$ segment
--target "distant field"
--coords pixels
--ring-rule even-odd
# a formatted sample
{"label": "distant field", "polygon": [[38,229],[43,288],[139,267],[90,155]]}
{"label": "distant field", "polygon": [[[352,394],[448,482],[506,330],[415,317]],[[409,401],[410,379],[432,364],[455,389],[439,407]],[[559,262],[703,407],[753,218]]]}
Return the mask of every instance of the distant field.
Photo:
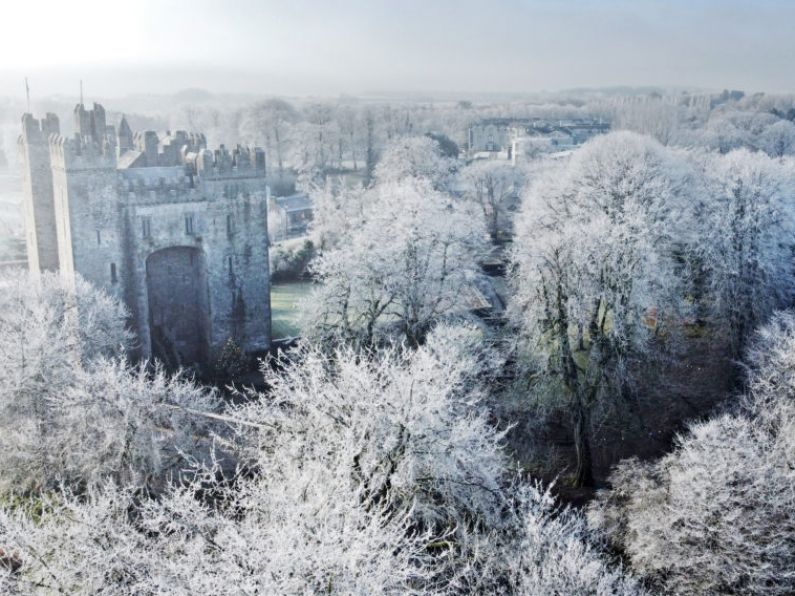
{"label": "distant field", "polygon": [[298,320],[298,302],[310,293],[313,284],[309,282],[285,282],[271,285],[272,338],[276,339],[299,336],[301,332]]}

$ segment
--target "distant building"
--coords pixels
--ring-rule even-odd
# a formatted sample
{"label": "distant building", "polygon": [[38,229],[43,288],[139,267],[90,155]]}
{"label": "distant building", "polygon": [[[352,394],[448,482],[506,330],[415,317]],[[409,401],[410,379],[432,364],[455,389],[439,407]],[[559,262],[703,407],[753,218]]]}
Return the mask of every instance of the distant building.
{"label": "distant building", "polygon": [[270,344],[270,315],[265,157],[261,148],[207,149],[204,135],[177,131],[159,135],[152,130],[134,134],[123,117],[117,131],[106,123],[105,110],[97,103],[89,110],[81,103],[74,108],[76,134],[70,139],[60,135],[58,118],[50,113],[40,121],[25,113],[18,147],[22,157],[28,263],[31,271],[58,271],[67,281],[77,274],[125,302],[131,314],[131,324],[138,337],[140,357],[157,357],[172,366],[207,365],[230,337],[249,354],[267,349]]}
{"label": "distant building", "polygon": [[514,121],[510,119],[498,118],[486,119],[470,126],[468,133],[468,150],[470,154],[481,152],[498,152],[507,150],[510,140],[510,127]]}
{"label": "distant building", "polygon": [[498,118],[484,120],[471,126],[469,130],[469,157],[479,157],[485,154],[515,160],[518,151],[559,151],[568,149],[583,143],[595,135],[608,132],[611,124],[597,120],[582,119],[553,121],[539,118],[529,119],[516,119]]}
{"label": "distant building", "polygon": [[305,194],[295,194],[290,196],[278,197],[270,197],[268,201],[269,215],[269,230],[271,241],[274,242],[296,237],[306,235],[313,216],[313,207],[311,199]]}

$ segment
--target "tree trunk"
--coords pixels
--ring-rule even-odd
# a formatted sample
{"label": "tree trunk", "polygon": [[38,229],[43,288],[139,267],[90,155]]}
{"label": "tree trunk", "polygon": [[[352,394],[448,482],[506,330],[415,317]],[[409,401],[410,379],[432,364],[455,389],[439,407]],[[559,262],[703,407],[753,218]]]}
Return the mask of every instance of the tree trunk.
{"label": "tree trunk", "polygon": [[573,354],[568,333],[569,325],[568,313],[566,309],[567,297],[564,292],[562,283],[559,278],[556,290],[557,331],[561,352],[563,379],[564,385],[572,404],[574,421],[573,435],[576,454],[576,470],[573,485],[576,487],[593,486],[590,439],[590,417],[589,406],[592,402],[586,400],[582,393],[576,364]]}
{"label": "tree trunk", "polygon": [[579,399],[575,405],[574,440],[576,455],[576,467],[573,485],[576,487],[590,487],[594,486],[591,448],[590,425],[590,416],[587,408]]}

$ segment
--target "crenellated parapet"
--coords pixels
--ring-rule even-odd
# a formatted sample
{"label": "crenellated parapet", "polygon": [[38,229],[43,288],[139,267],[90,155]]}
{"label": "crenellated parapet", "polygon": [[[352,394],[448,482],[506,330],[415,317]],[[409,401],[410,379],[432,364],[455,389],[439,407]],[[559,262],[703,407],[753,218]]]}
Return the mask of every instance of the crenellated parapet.
{"label": "crenellated parapet", "polygon": [[32,114],[27,113],[22,116],[22,130],[17,143],[21,160],[22,182],[25,195],[24,208],[24,215],[26,222],[26,237],[28,260],[30,271],[57,270],[59,266],[56,233],[56,219],[53,198],[53,184],[49,145],[49,137],[59,133],[59,122],[57,116],[49,112],[42,120],[35,119]]}
{"label": "crenellated parapet", "polygon": [[78,133],[71,139],[58,134],[51,134],[49,137],[50,157],[53,168],[66,171],[79,171],[116,168],[116,154],[109,146],[86,137],[81,137]]}
{"label": "crenellated parapet", "polygon": [[81,102],[74,110],[76,134],[61,136],[57,118],[50,113],[40,121],[27,114],[22,119],[21,143],[29,260],[32,270],[58,270],[67,281],[78,275],[124,301],[129,309],[131,322],[140,342],[140,357],[166,359],[172,366],[207,365],[230,339],[251,355],[268,348],[270,340],[268,221],[265,151],[239,146],[208,149],[205,135],[183,131],[159,133],[151,131],[134,132],[124,117],[115,128],[107,122],[105,110],[97,103],[89,110]]}
{"label": "crenellated parapet", "polygon": [[60,134],[59,118],[53,113],[48,113],[41,120],[35,119],[31,113],[25,113],[22,118],[22,132],[19,138],[19,143],[46,143],[50,134]]}
{"label": "crenellated parapet", "polygon": [[256,147],[252,148],[238,145],[231,151],[222,145],[214,151],[207,149],[199,152],[192,162],[196,174],[203,179],[254,178],[264,178],[266,173],[265,164],[265,154],[262,148]]}

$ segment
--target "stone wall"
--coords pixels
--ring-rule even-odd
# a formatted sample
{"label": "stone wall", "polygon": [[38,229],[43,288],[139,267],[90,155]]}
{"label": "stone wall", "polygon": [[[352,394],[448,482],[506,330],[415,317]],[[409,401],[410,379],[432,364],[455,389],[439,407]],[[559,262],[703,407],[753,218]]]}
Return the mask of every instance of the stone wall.
{"label": "stone wall", "polygon": [[30,271],[57,271],[59,266],[52,179],[48,136],[59,132],[59,124],[56,115],[50,114],[40,122],[28,114],[24,114],[22,121],[22,133],[18,142],[21,161],[22,180],[25,199],[23,204],[24,216],[26,224],[26,238],[28,261]]}
{"label": "stone wall", "polygon": [[102,155],[96,147],[82,146],[74,139],[52,138],[51,144],[52,175],[56,217],[60,267],[63,277],[72,280],[76,272],[93,284],[120,298],[124,298],[123,235],[122,208],[117,190],[117,178],[114,155]]}
{"label": "stone wall", "polygon": [[184,193],[172,192],[140,195],[133,193],[128,196],[126,217],[128,236],[125,252],[132,257],[125,275],[130,277],[128,302],[138,322],[138,334],[141,339],[142,356],[151,356],[151,331],[149,327],[149,303],[146,284],[146,262],[150,255],[166,248],[180,246],[197,250],[205,263],[209,293],[208,308],[210,324],[208,333],[211,356],[215,354],[231,336],[246,352],[260,352],[270,346],[270,310],[266,198],[263,178],[253,178],[246,180],[200,183],[197,189]]}
{"label": "stone wall", "polygon": [[[104,111],[96,104],[93,112],[78,107],[74,112],[81,131],[69,140],[53,133],[45,143],[40,125],[29,116],[19,146],[25,151],[26,199],[29,210],[30,241],[45,247],[30,254],[53,253],[49,262],[36,257],[30,266],[38,270],[52,263],[68,281],[78,275],[123,300],[130,311],[131,321],[138,338],[137,354],[147,359],[157,352],[172,364],[209,363],[230,337],[247,353],[262,352],[270,347],[270,281],[269,277],[265,159],[262,149],[202,150],[183,164],[118,168],[116,147],[97,130],[104,127]],[[49,211],[39,209],[49,195]],[[174,348],[176,357],[170,359],[168,344]],[[38,233],[43,226],[50,230]]]}

